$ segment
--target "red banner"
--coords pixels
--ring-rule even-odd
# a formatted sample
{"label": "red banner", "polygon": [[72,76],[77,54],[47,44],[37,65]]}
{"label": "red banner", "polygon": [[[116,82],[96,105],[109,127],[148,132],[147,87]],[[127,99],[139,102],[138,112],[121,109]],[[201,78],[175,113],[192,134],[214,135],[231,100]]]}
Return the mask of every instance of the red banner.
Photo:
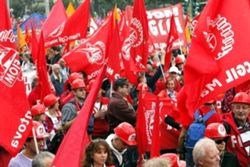
{"label": "red banner", "polygon": [[105,56],[107,48],[108,38],[109,31],[112,25],[112,17],[109,17],[103,25],[103,26],[98,29],[92,36],[76,48],[69,52],[64,55],[63,58],[65,61],[67,65],[70,68],[71,72],[77,72],[84,71],[87,75],[87,79],[90,80],[96,77],[100,71],[100,69],[103,65],[105,62]]}
{"label": "red banner", "polygon": [[49,47],[54,46],[60,44],[65,44],[65,43],[79,39],[85,38],[86,36],[88,26],[89,22],[90,10],[90,0],[85,0],[77,9],[74,13],[74,14],[61,24],[55,29],[51,32],[45,40],[45,47]]}
{"label": "red banner", "polygon": [[186,45],[185,29],[182,8],[182,4],[178,4],[167,8],[156,9],[147,11],[147,15],[150,35],[153,41],[155,48],[165,48],[166,46],[166,39],[169,33],[170,29],[170,22],[172,15],[174,18],[175,24],[178,32],[179,40],[179,41],[175,41],[173,45],[174,47],[175,48],[179,47],[179,42],[180,40],[180,44],[185,47]]}
{"label": "red banner", "polygon": [[[194,109],[210,99],[214,99],[217,95],[250,79],[250,62],[249,55],[250,49],[248,45],[250,41],[250,23],[245,21],[250,18],[249,5],[249,1],[246,0],[239,2],[232,0],[211,1],[209,1],[199,18],[197,25],[195,29],[189,56],[185,66],[185,91],[187,95],[187,101],[190,111],[194,111]],[[242,11],[240,12],[234,12],[236,11]]]}
{"label": "red banner", "polygon": [[42,29],[44,36],[45,41],[46,39],[51,32],[52,32],[60,25],[64,22],[66,21],[67,17],[66,13],[62,0],[57,0],[57,1],[54,5],[50,12],[48,17],[44,23]]}
{"label": "red banner", "polygon": [[15,41],[9,18],[9,12],[7,8],[6,0],[0,0],[0,12],[1,10],[0,18],[1,22],[0,23],[0,95],[1,93],[0,100],[1,107],[0,112],[0,146],[7,150],[12,155],[16,154],[22,147],[26,139],[30,132],[31,126],[31,122],[32,118],[31,113],[29,110],[29,106],[28,101],[26,95],[24,83],[22,79],[22,75],[19,58],[18,54],[15,47]]}

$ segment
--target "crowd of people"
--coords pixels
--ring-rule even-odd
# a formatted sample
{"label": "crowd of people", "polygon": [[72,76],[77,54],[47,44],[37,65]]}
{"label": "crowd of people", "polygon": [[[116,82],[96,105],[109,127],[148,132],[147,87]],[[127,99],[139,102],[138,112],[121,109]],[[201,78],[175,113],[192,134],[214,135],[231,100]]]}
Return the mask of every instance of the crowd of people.
{"label": "crowd of people", "polygon": [[[248,167],[250,163],[250,99],[249,92],[244,92],[236,88],[232,88],[225,93],[220,99],[217,98],[210,101],[198,108],[194,115],[195,121],[187,127],[176,121],[174,117],[165,113],[160,113],[161,121],[160,131],[161,139],[160,150],[161,156],[149,159],[149,152],[144,156],[143,167],[165,167],[169,166],[178,167],[207,167]],[[148,71],[143,75],[139,75],[137,85],[133,85],[125,78],[116,79],[112,86],[108,79],[105,78],[99,91],[88,124],[87,131],[91,141],[83,151],[84,155],[81,162],[81,166],[86,167],[137,167],[139,159],[135,129],[138,104],[138,88],[142,83],[147,85],[149,91],[161,97],[168,97],[174,107],[177,105],[177,95],[184,83],[183,79],[185,60],[185,55],[174,55],[170,68],[164,72],[164,61],[159,60],[158,53],[149,58],[147,67]],[[47,65],[50,78],[51,86],[54,92],[44,97],[41,102],[39,98],[40,87],[37,76],[33,78],[32,89],[28,96],[33,118],[33,123],[34,129],[30,134],[25,143],[21,152],[10,160],[9,167],[16,167],[20,166],[25,167],[35,167],[50,166],[63,138],[74,121],[82,107],[89,92],[93,86],[95,80],[87,81],[84,73],[70,72],[61,58],[61,53],[59,48],[51,48],[47,50]],[[32,64],[30,57],[26,55],[22,57],[23,70],[29,70],[24,64]],[[192,130],[195,126],[205,131],[195,129],[195,137]],[[198,124],[203,124],[203,128]]]}

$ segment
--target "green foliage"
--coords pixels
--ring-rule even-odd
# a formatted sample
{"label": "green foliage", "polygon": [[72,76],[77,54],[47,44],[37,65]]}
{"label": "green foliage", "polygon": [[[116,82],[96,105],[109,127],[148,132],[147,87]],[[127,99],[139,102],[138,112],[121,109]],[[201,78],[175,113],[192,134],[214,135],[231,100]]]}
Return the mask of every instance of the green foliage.
{"label": "green foliage", "polygon": [[[14,8],[13,13],[16,18],[21,17],[23,17],[26,13],[26,15],[30,15],[32,13],[37,12],[43,14],[45,13],[45,5],[44,0],[9,0],[10,4],[10,8]],[[113,8],[116,3],[118,7],[119,8],[123,10],[128,5],[133,5],[134,0],[91,0],[91,11],[92,15],[96,15],[96,14],[102,17],[104,17],[107,13],[109,11]],[[146,8],[149,9],[164,7],[185,1],[186,0],[144,0]],[[72,2],[75,8],[76,8],[80,5],[83,0],[63,0],[63,2],[66,9],[70,1],[71,2]],[[57,0],[49,0],[49,4],[50,8],[52,8],[55,1]],[[197,0],[197,2],[201,1],[202,0]]]}

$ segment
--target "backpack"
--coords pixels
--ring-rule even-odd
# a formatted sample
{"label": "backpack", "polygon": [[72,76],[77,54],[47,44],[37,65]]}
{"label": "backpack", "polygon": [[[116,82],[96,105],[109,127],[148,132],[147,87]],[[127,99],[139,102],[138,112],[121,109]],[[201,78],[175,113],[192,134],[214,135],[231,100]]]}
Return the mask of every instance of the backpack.
{"label": "backpack", "polygon": [[208,119],[214,114],[215,114],[215,110],[213,109],[206,114],[204,116],[200,115],[199,110],[196,110],[194,114],[195,121],[190,125],[187,131],[185,142],[185,146],[186,148],[190,148],[192,149],[198,140],[204,137],[204,133],[205,133],[206,126],[205,124]]}

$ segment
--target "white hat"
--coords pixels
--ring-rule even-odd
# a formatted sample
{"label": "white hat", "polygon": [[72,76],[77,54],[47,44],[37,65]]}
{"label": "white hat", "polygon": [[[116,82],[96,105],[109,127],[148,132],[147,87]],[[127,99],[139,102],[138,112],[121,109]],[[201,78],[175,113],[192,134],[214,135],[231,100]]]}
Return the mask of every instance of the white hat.
{"label": "white hat", "polygon": [[169,70],[169,73],[176,72],[174,73],[180,74],[180,72],[176,66],[171,66]]}

